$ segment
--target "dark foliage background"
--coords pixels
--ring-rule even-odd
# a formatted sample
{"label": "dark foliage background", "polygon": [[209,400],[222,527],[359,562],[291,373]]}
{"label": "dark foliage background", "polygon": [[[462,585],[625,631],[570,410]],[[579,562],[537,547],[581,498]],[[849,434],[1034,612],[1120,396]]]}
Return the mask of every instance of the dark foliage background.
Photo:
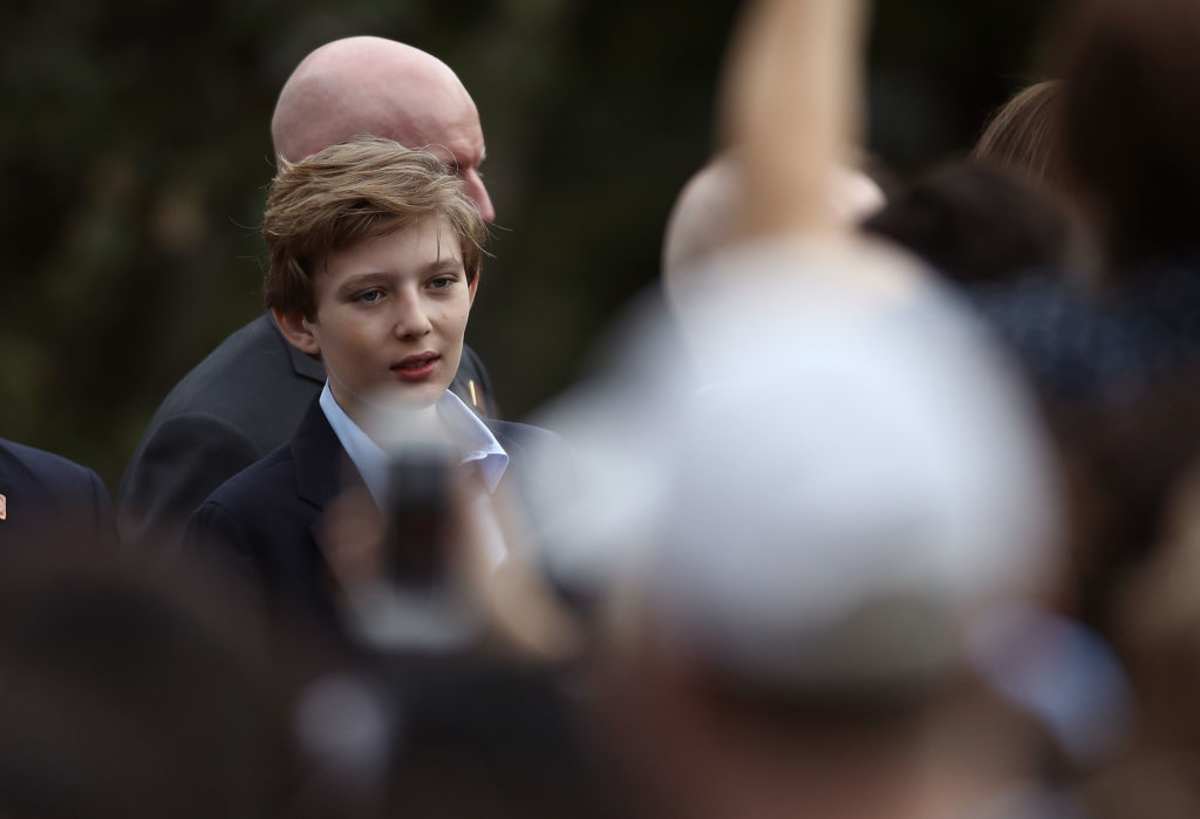
{"label": "dark foliage background", "polygon": [[[468,338],[492,368],[505,414],[517,418],[566,386],[577,373],[590,343],[629,295],[655,280],[664,221],[678,188],[710,153],[715,79],[738,4],[730,0],[646,2],[574,0],[206,0],[129,0],[113,3],[20,0],[6,4],[6,43],[0,55],[0,218],[4,239],[0,287],[0,435],[59,452],[97,468],[113,488],[149,416],[173,383],[225,336],[258,313],[261,246],[254,230],[272,168],[268,126],[275,95],[297,60],[320,43],[349,34],[373,33],[409,42],[439,55],[456,69],[480,106],[490,157],[486,171],[501,223]],[[880,0],[875,10],[871,50],[870,145],[882,162],[903,175],[967,149],[993,107],[1032,76],[1037,30],[1053,6],[1045,0]]]}

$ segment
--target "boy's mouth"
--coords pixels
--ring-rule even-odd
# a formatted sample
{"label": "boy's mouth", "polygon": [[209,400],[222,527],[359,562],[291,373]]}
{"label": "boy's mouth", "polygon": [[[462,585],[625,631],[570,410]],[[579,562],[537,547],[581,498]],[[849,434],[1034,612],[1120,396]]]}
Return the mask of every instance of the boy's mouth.
{"label": "boy's mouth", "polygon": [[390,367],[391,371],[401,380],[413,382],[425,381],[432,374],[441,358],[439,354],[432,352],[424,352],[406,357]]}

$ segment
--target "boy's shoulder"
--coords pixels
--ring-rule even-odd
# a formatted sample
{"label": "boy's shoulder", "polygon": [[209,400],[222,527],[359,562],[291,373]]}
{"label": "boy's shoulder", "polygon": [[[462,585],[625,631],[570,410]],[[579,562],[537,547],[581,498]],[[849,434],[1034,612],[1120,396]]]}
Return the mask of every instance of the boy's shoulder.
{"label": "boy's shoulder", "polygon": [[249,513],[278,504],[279,500],[296,498],[296,479],[294,455],[289,441],[228,479],[209,495],[203,505],[217,505],[232,513]]}

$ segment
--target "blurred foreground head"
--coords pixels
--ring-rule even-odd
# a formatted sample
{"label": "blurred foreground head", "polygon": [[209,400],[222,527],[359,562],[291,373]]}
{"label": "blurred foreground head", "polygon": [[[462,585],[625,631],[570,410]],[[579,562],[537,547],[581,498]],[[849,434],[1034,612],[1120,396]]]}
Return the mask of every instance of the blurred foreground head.
{"label": "blurred foreground head", "polygon": [[[931,628],[907,651],[888,656],[920,678],[950,656],[960,615],[991,595],[1042,582],[1055,562],[1055,486],[1031,406],[982,329],[910,262],[883,249],[861,245],[782,243],[727,251],[699,274],[686,306],[698,325],[714,330],[691,338],[694,367],[667,366],[676,354],[660,315],[639,316],[616,331],[618,351],[595,386],[569,397],[551,412],[551,422],[579,442],[594,485],[561,510],[556,540],[570,560],[608,559],[630,544],[628,567],[675,638],[752,674],[777,675],[789,686],[830,673],[844,691],[843,671],[871,678],[873,663],[841,654],[850,644],[834,627],[855,620],[860,607],[915,605]],[[829,637],[826,659],[808,639],[801,654],[756,649],[754,637],[789,642],[812,628]],[[754,623],[780,631],[768,638]]]}
{"label": "blurred foreground head", "polygon": [[1115,267],[1128,270],[1129,266],[1194,255],[1200,247],[1194,216],[1195,191],[1200,189],[1200,118],[1200,5],[1190,0],[1149,0],[1133,3],[1122,0],[1093,0],[1079,4],[1064,28],[1063,154],[1072,194],[1092,221]]}
{"label": "blurred foreground head", "polygon": [[272,137],[277,154],[295,163],[331,145],[368,135],[393,140],[411,149],[429,149],[457,169],[469,197],[476,203],[485,221],[490,223],[496,214],[478,169],[487,154],[476,105],[452,69],[434,56],[413,47],[379,37],[359,36],[332,41],[309,54],[292,73],[281,91],[272,120]]}
{"label": "blurred foreground head", "polygon": [[[865,246],[787,242],[728,251],[715,260],[690,297],[688,314],[713,332],[694,340],[695,368],[673,379],[659,316],[620,332],[631,341],[614,363],[612,381],[565,401],[553,422],[579,444],[591,484],[574,506],[564,507],[553,538],[568,567],[587,573],[608,559],[615,593],[612,660],[627,722],[638,725],[653,778],[668,780],[667,791],[696,795],[696,815],[767,815],[742,802],[750,791],[781,799],[799,798],[812,815],[834,815],[832,785],[835,768],[845,775],[840,788],[884,758],[927,761],[920,744],[928,708],[944,717],[942,696],[970,675],[977,642],[1011,605],[1052,594],[1058,558],[1056,485],[1032,405],[971,316],[901,257]],[[880,791],[897,798],[898,776]]]}
{"label": "blurred foreground head", "polygon": [[85,819],[89,817],[144,817],[286,816],[295,808],[283,698],[270,681],[270,643],[260,624],[225,587],[172,581],[168,572],[137,572],[95,560],[60,561],[55,565],[6,558],[0,572],[0,814],[8,819]]}

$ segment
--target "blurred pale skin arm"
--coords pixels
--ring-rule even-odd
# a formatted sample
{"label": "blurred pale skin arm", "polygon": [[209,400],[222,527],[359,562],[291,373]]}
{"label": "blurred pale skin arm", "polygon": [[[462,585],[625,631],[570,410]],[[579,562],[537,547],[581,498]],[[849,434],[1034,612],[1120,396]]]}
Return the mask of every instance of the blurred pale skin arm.
{"label": "blurred pale skin arm", "polygon": [[722,128],[724,139],[739,158],[745,189],[744,208],[739,220],[740,235],[747,239],[795,234],[835,234],[840,228],[829,204],[828,183],[831,168],[856,154],[860,129],[862,39],[866,15],[862,0],[761,0],[748,9],[733,40],[722,88]]}

